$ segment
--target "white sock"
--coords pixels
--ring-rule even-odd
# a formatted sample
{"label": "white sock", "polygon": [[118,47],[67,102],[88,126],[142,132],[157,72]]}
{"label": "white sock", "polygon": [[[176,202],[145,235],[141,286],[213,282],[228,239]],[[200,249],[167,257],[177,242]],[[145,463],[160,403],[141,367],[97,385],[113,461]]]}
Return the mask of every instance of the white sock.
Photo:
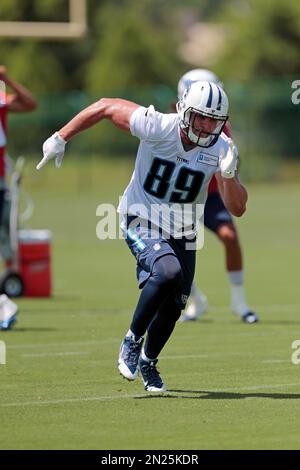
{"label": "white sock", "polygon": [[142,337],[139,337],[133,333],[131,329],[129,329],[128,332],[127,332],[125,337],[129,337],[133,339],[135,341],[139,341],[139,343]]}
{"label": "white sock", "polygon": [[228,271],[228,274],[231,285],[243,285],[244,281],[244,271],[242,270],[238,270],[240,271]]}
{"label": "white sock", "polygon": [[127,333],[126,332],[126,337],[135,338],[135,336],[133,332],[129,329]]}
{"label": "white sock", "polygon": [[156,359],[151,359],[147,357],[145,353],[144,348],[142,348],[141,357],[144,361],[149,362],[151,362],[155,360]]}
{"label": "white sock", "polygon": [[250,309],[246,301],[245,295],[244,282],[244,274],[243,269],[239,271],[229,271],[228,274],[230,282],[231,292],[231,305],[234,312],[235,313],[241,316],[248,312]]}

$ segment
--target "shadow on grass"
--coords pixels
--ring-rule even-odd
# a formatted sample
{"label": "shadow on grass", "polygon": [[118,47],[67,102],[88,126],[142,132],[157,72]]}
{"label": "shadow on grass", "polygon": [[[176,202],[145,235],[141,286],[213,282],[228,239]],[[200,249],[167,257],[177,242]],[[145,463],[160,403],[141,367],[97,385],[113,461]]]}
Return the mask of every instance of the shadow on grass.
{"label": "shadow on grass", "polygon": [[163,393],[159,393],[156,395],[152,394],[147,396],[135,397],[135,399],[149,399],[156,398],[179,399],[193,399],[226,400],[231,400],[251,398],[260,398],[283,399],[300,399],[300,394],[290,393],[292,394],[284,393],[238,393],[230,392],[199,390],[168,390]]}
{"label": "shadow on grass", "polygon": [[204,318],[206,319],[200,318],[202,319],[193,320],[189,320],[181,321],[178,323],[183,324],[195,324],[196,322],[200,324],[208,324],[215,323],[215,320],[212,318]]}

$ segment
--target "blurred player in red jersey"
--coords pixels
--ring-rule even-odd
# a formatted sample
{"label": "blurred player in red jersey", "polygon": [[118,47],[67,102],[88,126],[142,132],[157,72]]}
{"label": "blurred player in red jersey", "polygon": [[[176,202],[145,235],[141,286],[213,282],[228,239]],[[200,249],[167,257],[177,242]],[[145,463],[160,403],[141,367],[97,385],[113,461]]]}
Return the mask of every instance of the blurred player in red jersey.
{"label": "blurred player in red jersey", "polygon": [[[220,195],[217,182],[215,176],[213,176],[208,188],[208,196],[205,207],[204,218],[204,225],[213,232],[215,233],[224,246],[226,259],[226,265],[231,291],[231,309],[233,313],[237,315],[246,323],[251,324],[258,321],[258,316],[248,305],[246,301],[244,285],[244,275],[242,253],[238,233],[232,217],[226,208]],[[203,315],[208,309],[208,302],[206,297],[197,287],[195,283],[193,283],[189,305],[181,318],[182,321],[195,320]],[[178,84],[178,100],[182,99],[184,90],[189,88],[192,83],[205,80],[215,83],[223,88],[223,85],[217,76],[211,71],[204,69],[194,69],[183,75]],[[231,137],[231,132],[230,123],[226,122],[223,132],[229,137]]]}
{"label": "blurred player in red jersey", "polygon": [[[7,113],[12,112],[25,112],[34,110],[36,108],[37,104],[31,93],[23,86],[8,77],[5,65],[0,65],[0,227],[3,223],[3,211],[5,198],[8,190],[7,188],[5,174],[5,163],[7,139]],[[15,322],[18,309],[17,305],[13,302],[4,294],[0,296],[0,330],[5,330],[10,329]],[[10,94],[6,92],[7,86],[10,90]]]}

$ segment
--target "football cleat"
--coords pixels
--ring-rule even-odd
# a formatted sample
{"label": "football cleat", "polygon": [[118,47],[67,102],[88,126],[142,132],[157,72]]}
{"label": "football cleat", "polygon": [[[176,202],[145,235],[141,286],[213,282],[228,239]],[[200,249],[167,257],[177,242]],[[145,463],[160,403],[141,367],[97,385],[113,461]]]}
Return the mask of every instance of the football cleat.
{"label": "football cleat", "polygon": [[140,355],[143,342],[143,337],[138,338],[134,337],[125,337],[122,343],[121,343],[118,361],[118,369],[121,375],[128,380],[135,380],[137,376],[138,372],[138,363]]}
{"label": "football cleat", "polygon": [[250,311],[248,311],[243,315],[241,316],[241,320],[246,323],[251,324],[255,323],[259,321],[259,317],[254,312]]}
{"label": "football cleat", "polygon": [[139,369],[144,383],[144,387],[146,391],[153,392],[163,392],[167,389],[164,384],[156,367],[158,360],[145,361],[141,357],[139,360]]}
{"label": "football cleat", "polygon": [[7,330],[11,329],[14,324],[15,324],[17,320],[18,306],[12,301],[4,294],[0,296],[0,330]]}

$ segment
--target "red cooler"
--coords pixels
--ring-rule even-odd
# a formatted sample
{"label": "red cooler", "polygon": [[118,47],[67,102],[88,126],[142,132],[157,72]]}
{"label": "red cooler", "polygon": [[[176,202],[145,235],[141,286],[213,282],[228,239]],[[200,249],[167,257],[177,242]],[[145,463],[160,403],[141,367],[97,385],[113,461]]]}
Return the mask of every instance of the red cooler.
{"label": "red cooler", "polygon": [[49,230],[19,230],[19,257],[20,271],[24,284],[24,296],[31,297],[47,297],[51,296],[52,285],[51,284],[51,241],[52,235]]}

